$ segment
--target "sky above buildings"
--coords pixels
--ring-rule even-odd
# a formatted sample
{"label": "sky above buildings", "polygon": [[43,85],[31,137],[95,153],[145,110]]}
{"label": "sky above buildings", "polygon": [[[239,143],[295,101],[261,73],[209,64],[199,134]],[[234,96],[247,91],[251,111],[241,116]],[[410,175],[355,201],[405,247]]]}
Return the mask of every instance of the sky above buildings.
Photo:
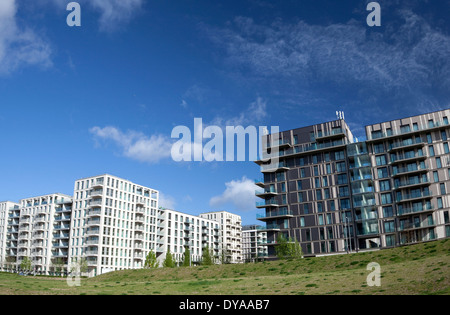
{"label": "sky above buildings", "polygon": [[81,26],[69,27],[66,22],[68,0],[1,0],[0,5],[0,121],[1,164],[0,200],[17,201],[22,198],[56,192],[72,194],[75,179],[108,173],[160,191],[163,206],[192,214],[217,210],[225,210],[242,215],[244,224],[257,223],[253,180],[262,177],[258,166],[248,159],[242,162],[216,161],[175,162],[171,157],[172,131],[176,126],[187,126],[194,133],[194,118],[201,118],[205,126],[277,126],[283,130],[334,120],[338,111],[344,111],[346,120],[356,136],[364,136],[364,125],[450,108],[450,1],[378,1],[381,8],[381,27],[369,27],[366,22],[368,1],[285,0],[281,1],[247,0],[233,1],[195,0],[78,0],[81,10]]}

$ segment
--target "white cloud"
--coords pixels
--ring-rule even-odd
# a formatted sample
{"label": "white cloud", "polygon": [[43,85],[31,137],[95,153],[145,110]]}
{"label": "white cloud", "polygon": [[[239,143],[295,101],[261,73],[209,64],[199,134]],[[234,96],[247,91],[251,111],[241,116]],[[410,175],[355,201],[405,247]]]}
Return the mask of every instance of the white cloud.
{"label": "white cloud", "polygon": [[176,202],[174,198],[172,196],[164,194],[165,193],[159,192],[159,198],[158,202],[159,206],[168,209],[175,209]]}
{"label": "white cloud", "polygon": [[249,179],[244,176],[241,180],[233,180],[229,182],[225,183],[226,189],[221,195],[212,197],[210,200],[210,205],[212,208],[219,209],[224,206],[229,205],[234,205],[235,210],[244,211],[250,211],[255,209],[255,203],[256,199],[255,194],[255,186],[254,181]]}
{"label": "white cloud", "polygon": [[133,131],[129,131],[125,133],[114,127],[109,126],[104,128],[94,127],[89,130],[94,135],[96,139],[105,140],[111,140],[122,149],[123,156],[125,156],[141,162],[156,163],[171,156],[172,140],[162,135],[153,135],[149,137],[139,132]]}
{"label": "white cloud", "polygon": [[16,0],[2,0],[0,3],[0,74],[5,74],[10,73],[22,66],[31,65],[37,65],[45,68],[52,65],[50,56],[52,52],[49,44],[40,37],[32,30],[26,27],[20,27],[17,23],[17,19],[16,15],[18,9]]}
{"label": "white cloud", "polygon": [[129,22],[133,16],[135,16],[136,12],[141,9],[144,0],[90,0],[86,2],[96,10],[100,12],[100,29],[103,31],[110,31],[115,30],[123,23]]}

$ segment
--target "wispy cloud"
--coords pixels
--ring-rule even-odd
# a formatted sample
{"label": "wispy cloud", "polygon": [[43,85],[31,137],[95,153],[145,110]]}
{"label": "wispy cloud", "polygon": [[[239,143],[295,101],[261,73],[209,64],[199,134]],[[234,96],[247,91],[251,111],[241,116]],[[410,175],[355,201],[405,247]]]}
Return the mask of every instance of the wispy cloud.
{"label": "wispy cloud", "polygon": [[19,26],[17,22],[17,14],[18,6],[16,0],[2,0],[0,3],[0,74],[8,74],[21,67],[31,65],[46,68],[52,65],[51,57],[52,51],[49,43],[48,43],[27,26]]}
{"label": "wispy cloud", "polygon": [[100,13],[99,25],[102,31],[114,31],[124,23],[128,23],[136,14],[142,7],[143,3],[143,0],[89,0],[87,1],[83,1],[87,3]]}
{"label": "wispy cloud", "polygon": [[123,155],[127,157],[141,162],[152,163],[156,163],[171,156],[171,149],[173,140],[163,135],[155,135],[147,136],[140,132],[134,131],[123,132],[115,127],[108,126],[103,128],[97,127],[90,128],[90,131],[94,136],[97,141],[111,141],[117,145],[121,150]]}
{"label": "wispy cloud", "polygon": [[226,189],[221,195],[215,196],[210,199],[210,206],[215,209],[220,209],[225,206],[232,206],[234,210],[243,211],[249,211],[254,210],[256,198],[255,197],[255,188],[254,181],[249,179],[244,176],[239,180],[233,180],[229,182],[225,183]]}
{"label": "wispy cloud", "polygon": [[269,24],[256,23],[252,18],[238,17],[222,28],[204,26],[204,30],[212,42],[225,51],[224,63],[231,75],[247,82],[251,81],[260,89],[270,89],[272,95],[294,99],[293,90],[300,96],[308,95],[308,99],[297,98],[297,105],[308,105],[312,99],[324,98],[324,105],[345,100],[348,104],[359,105],[369,96],[376,97],[372,112],[386,105],[387,101],[396,105],[398,110],[408,104],[409,109],[418,109],[429,104],[447,104],[450,99],[450,36],[439,29],[433,27],[423,18],[409,9],[396,9],[396,23],[384,22],[384,28],[375,31],[359,21],[351,20],[347,22],[325,25],[309,24],[304,21],[289,23],[278,20]]}

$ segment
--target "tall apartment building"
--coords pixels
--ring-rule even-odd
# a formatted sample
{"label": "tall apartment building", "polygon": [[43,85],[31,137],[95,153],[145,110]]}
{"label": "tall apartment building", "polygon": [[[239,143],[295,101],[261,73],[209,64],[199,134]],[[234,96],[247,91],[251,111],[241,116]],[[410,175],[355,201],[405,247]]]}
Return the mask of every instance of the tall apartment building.
{"label": "tall apartment building", "polygon": [[253,262],[268,255],[266,243],[267,243],[267,232],[263,226],[254,224],[255,225],[246,225],[242,227],[242,244],[243,258],[244,262]]}
{"label": "tall apartment building", "polygon": [[256,194],[265,200],[257,203],[257,208],[265,210],[256,217],[265,223],[268,231],[268,256],[274,256],[277,236],[281,232],[288,238],[299,240],[305,255],[317,255],[374,248],[383,248],[431,240],[450,236],[449,212],[450,166],[448,157],[450,129],[448,121],[450,109],[366,126],[366,141],[358,142],[343,119],[286,131],[262,137],[269,149],[265,157],[276,156],[275,162],[255,161],[260,165],[264,178],[254,182],[264,189]]}
{"label": "tall apartment building", "polygon": [[198,216],[204,218],[218,222],[220,225],[220,252],[221,260],[228,263],[239,263],[243,262],[242,251],[242,221],[241,216],[225,211],[216,211],[212,212],[202,213]]}
{"label": "tall apartment building", "polygon": [[0,202],[0,264],[5,264],[8,256],[17,256],[17,248],[20,211],[19,205],[20,204],[8,201]]}
{"label": "tall apartment building", "polygon": [[[23,199],[18,203],[7,202],[5,208],[8,212],[8,223],[4,226],[0,225],[0,229],[6,228],[6,236],[7,240],[6,247],[2,259],[2,266],[8,265],[12,267],[11,262],[17,268],[26,258],[29,259],[33,270],[38,273],[43,273],[47,274],[60,269],[63,265],[67,265],[68,253],[68,233],[71,218],[70,213],[71,196],[57,193],[46,195]],[[10,261],[6,262],[8,256]],[[64,206],[67,202],[68,207]]]}
{"label": "tall apartment building", "polygon": [[139,268],[143,267],[147,253],[151,250],[156,250],[157,246],[158,195],[158,191],[111,175],[106,174],[77,180],[74,189],[72,219],[70,229],[69,264],[75,264],[82,258],[86,258],[90,276],[96,275],[115,270]]}
{"label": "tall apartment building", "polygon": [[189,250],[191,264],[200,264],[203,256],[203,250],[207,247],[213,256],[218,260],[220,252],[219,241],[219,234],[220,228],[218,222],[197,216],[191,215],[168,209],[158,209],[158,219],[159,221],[157,226],[158,244],[156,251],[157,256],[161,265],[166,256],[167,252],[170,252],[177,263],[182,263],[184,259],[184,255],[188,247]]}

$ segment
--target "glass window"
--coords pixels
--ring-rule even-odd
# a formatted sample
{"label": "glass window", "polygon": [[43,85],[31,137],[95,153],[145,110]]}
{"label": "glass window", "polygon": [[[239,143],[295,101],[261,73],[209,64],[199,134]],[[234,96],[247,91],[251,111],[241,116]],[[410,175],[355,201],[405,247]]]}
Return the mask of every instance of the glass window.
{"label": "glass window", "polygon": [[392,206],[385,206],[387,207],[383,207],[383,216],[386,217],[392,217],[393,215],[393,210]]}
{"label": "glass window", "polygon": [[436,157],[436,164],[437,168],[442,168],[441,159],[439,156],[437,159]]}
{"label": "glass window", "polygon": [[437,198],[438,209],[442,209],[443,207],[443,205],[442,198],[440,197]]}
{"label": "glass window", "polygon": [[379,178],[384,178],[388,177],[387,168],[385,167],[383,168],[381,168],[377,169],[378,177]]}
{"label": "glass window", "polygon": [[428,147],[429,149],[429,154],[430,156],[434,156],[435,155],[434,148],[432,145]]}
{"label": "glass window", "polygon": [[382,156],[376,156],[376,165],[380,166],[381,165],[385,165],[386,163],[386,156],[384,155],[380,155]]}
{"label": "glass window", "polygon": [[381,194],[381,204],[387,204],[392,203],[392,198],[391,193],[383,193],[385,194]]}
{"label": "glass window", "polygon": [[440,185],[440,189],[441,195],[445,195],[446,193],[445,183],[441,183]]}
{"label": "glass window", "polygon": [[386,191],[390,190],[390,181],[388,180],[384,180],[379,182],[380,184],[380,191]]}

